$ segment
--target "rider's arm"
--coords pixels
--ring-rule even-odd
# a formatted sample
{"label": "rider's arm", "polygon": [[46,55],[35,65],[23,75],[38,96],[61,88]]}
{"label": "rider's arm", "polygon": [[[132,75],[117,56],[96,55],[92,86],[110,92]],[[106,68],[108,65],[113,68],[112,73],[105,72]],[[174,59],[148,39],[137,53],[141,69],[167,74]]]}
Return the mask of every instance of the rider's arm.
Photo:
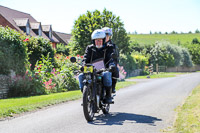
{"label": "rider's arm", "polygon": [[91,57],[92,49],[91,45],[90,45],[86,47],[85,53],[82,61],[83,65],[87,63],[90,63]]}

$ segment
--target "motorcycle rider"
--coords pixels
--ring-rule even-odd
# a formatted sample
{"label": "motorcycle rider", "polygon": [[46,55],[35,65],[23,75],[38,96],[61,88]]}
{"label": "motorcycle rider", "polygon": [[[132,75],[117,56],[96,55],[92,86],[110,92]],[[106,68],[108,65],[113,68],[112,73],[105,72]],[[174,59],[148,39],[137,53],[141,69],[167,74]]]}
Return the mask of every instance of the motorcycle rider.
{"label": "motorcycle rider", "polygon": [[119,70],[117,66],[117,65],[119,62],[119,54],[117,45],[113,43],[111,39],[112,35],[112,29],[108,27],[101,28],[103,29],[103,30],[106,34],[106,43],[107,45],[112,44],[114,48],[114,52],[117,56],[116,60],[115,58],[114,61],[116,65],[115,64],[116,67],[114,72],[112,72],[112,93],[114,93],[117,91],[115,89],[117,81],[117,78],[119,78]]}
{"label": "motorcycle rider", "polygon": [[[83,59],[83,64],[89,63],[91,64],[98,60],[102,60],[104,62],[105,68],[110,68],[110,70],[114,71],[116,64],[115,65],[113,58],[112,60],[111,55],[114,51],[114,48],[112,44],[109,44],[105,43],[106,36],[105,32],[101,29],[96,29],[98,30],[93,31],[92,36],[91,34],[92,44],[87,46]],[[111,103],[112,101],[111,95],[112,83],[112,73],[108,71],[106,71],[102,73],[103,81],[104,86],[106,90],[106,97],[105,102],[107,103]],[[80,75],[79,73],[79,85],[82,92],[83,90],[83,82],[84,76],[82,72]]]}

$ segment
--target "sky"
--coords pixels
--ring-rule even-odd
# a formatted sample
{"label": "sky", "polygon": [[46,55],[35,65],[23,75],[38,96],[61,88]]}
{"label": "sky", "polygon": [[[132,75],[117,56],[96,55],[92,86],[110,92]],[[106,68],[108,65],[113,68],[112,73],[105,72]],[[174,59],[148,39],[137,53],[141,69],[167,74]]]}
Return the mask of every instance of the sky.
{"label": "sky", "polygon": [[0,0],[0,5],[30,14],[34,18],[43,25],[51,24],[54,31],[62,32],[66,33],[70,33],[73,28],[75,20],[77,20],[80,15],[84,14],[88,11],[93,11],[97,9],[102,12],[104,8],[116,15],[120,17],[121,21],[124,23],[124,27],[126,31],[132,33],[136,31],[139,34],[146,34],[157,32],[162,32],[162,33],[175,31],[179,33],[182,32],[187,33],[190,31],[195,32],[196,28],[200,30],[200,0]]}

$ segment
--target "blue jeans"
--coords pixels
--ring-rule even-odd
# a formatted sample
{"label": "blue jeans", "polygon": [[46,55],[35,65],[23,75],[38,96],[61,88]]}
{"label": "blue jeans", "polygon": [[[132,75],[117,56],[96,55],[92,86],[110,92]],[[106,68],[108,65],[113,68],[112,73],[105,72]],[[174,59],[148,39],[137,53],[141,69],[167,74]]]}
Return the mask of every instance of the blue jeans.
{"label": "blue jeans", "polygon": [[[112,85],[112,73],[107,71],[102,73],[103,81],[103,85],[106,87],[111,87]],[[80,73],[79,76],[79,87],[81,90],[82,91],[84,86],[83,82],[84,78],[84,74],[82,73]]]}

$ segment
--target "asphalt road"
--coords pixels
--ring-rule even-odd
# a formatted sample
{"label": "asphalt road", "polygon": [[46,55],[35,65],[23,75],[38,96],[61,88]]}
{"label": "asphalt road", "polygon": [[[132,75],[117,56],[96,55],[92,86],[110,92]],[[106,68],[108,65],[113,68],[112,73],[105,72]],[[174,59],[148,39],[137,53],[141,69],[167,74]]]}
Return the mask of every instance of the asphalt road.
{"label": "asphalt road", "polygon": [[81,100],[78,100],[62,104],[45,109],[41,110],[18,117],[14,119],[4,121],[0,121],[0,133],[156,133],[161,131],[159,130],[172,126],[176,114],[174,110],[175,108],[183,103],[185,98],[189,95],[193,88],[200,84],[200,73],[193,73],[191,74],[186,74],[176,77],[172,78],[154,79],[146,80],[135,85],[117,91],[117,95],[115,98],[115,104],[111,106],[110,114],[104,116],[102,113],[96,114],[93,122],[87,123],[84,117],[81,104]]}

